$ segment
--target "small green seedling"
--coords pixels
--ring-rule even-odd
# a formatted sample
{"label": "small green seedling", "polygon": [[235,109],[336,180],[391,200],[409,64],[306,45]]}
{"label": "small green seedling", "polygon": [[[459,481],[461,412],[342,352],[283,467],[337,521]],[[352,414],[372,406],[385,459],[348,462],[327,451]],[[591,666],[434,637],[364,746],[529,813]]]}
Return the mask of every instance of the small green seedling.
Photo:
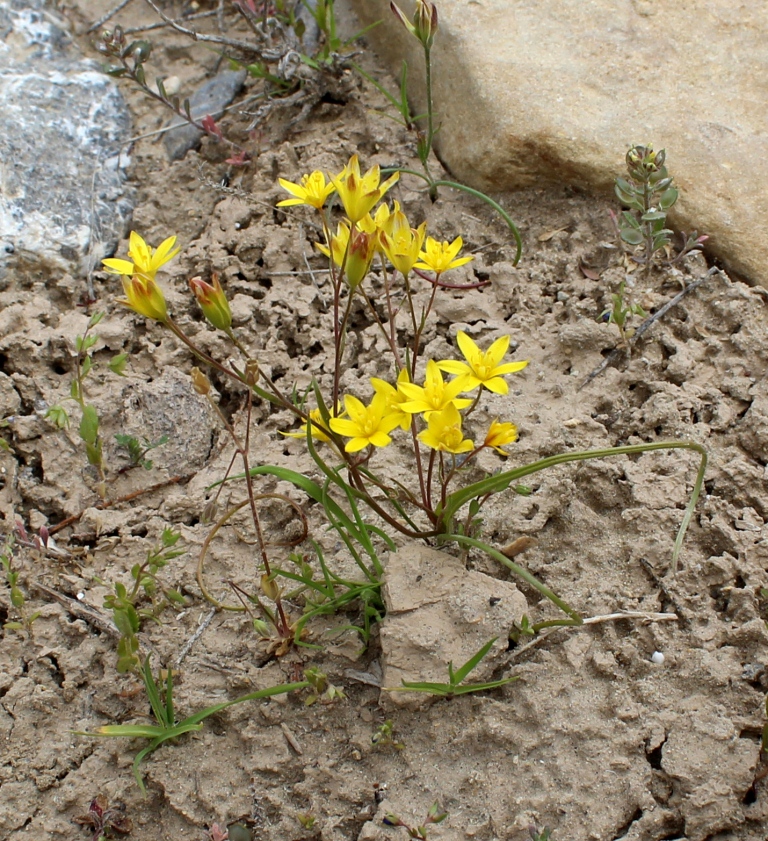
{"label": "small green seedling", "polygon": [[549,827],[545,827],[541,830],[538,830],[536,826],[529,826],[529,833],[531,837],[531,841],[551,841],[552,831]]}
{"label": "small green seedling", "polygon": [[627,326],[634,315],[645,319],[648,314],[640,305],[629,301],[626,291],[626,282],[622,281],[617,292],[611,295],[612,302],[611,306],[605,309],[601,315],[601,320],[615,324],[619,332],[622,345],[627,346],[634,333],[634,329]]}
{"label": "small green seedling", "polygon": [[[153,462],[145,457],[152,450],[161,446],[168,442],[168,435],[161,436],[158,440],[153,442],[145,437],[140,439],[131,435],[117,433],[115,437],[118,446],[126,450],[130,460],[130,467],[141,467],[146,470],[151,470],[153,466]],[[123,472],[129,468],[123,468]]]}
{"label": "small green seedling", "polygon": [[402,686],[386,690],[390,691],[408,691],[428,693],[442,697],[450,698],[459,695],[499,688],[517,679],[515,676],[489,682],[464,684],[464,680],[477,666],[488,653],[498,638],[492,638],[460,668],[454,671],[452,662],[448,664],[449,683],[411,682],[402,681]]}
{"label": "small green seedling", "polygon": [[[103,318],[105,312],[96,312],[89,320],[84,333],[75,338],[76,364],[75,375],[70,386],[70,394],[68,399],[78,404],[81,412],[81,419],[78,429],[78,434],[85,445],[87,461],[97,472],[100,478],[98,491],[102,498],[106,497],[106,487],[105,466],[103,452],[103,440],[100,433],[100,420],[95,406],[87,401],[85,386],[86,379],[93,369],[92,351],[99,339],[98,335],[91,332]],[[59,429],[69,428],[70,420],[69,413],[61,403],[48,408],[45,416]],[[122,353],[111,358],[108,366],[113,373],[122,376],[127,362],[128,354]]]}
{"label": "small green seedling", "polygon": [[410,838],[416,841],[427,841],[427,827],[432,824],[436,824],[440,823],[447,818],[448,812],[441,812],[438,804],[436,801],[430,808],[423,824],[413,827],[408,824],[392,813],[388,813],[383,820],[384,825],[395,827],[402,827],[406,829]]}
{"label": "small green seedling", "polygon": [[371,738],[372,746],[377,749],[381,749],[391,747],[398,751],[403,750],[405,746],[404,742],[397,741],[394,737],[394,723],[390,720],[385,720],[376,730]]}
{"label": "small green seedling", "polygon": [[310,813],[298,813],[296,817],[299,823],[303,829],[309,831],[313,829],[316,823],[316,817]]}
{"label": "small green seedling", "polygon": [[334,701],[343,699],[347,696],[340,688],[329,682],[325,673],[314,667],[309,667],[304,672],[305,682],[312,690],[305,700],[305,706],[310,706],[319,701],[326,704],[334,703]]}
{"label": "small green seedling", "polygon": [[206,708],[176,723],[173,696],[173,673],[171,669],[161,670],[156,681],[152,671],[149,655],[141,666],[141,675],[154,717],[157,725],[107,725],[100,727],[94,732],[74,731],[76,735],[96,737],[142,738],[149,740],[149,744],[137,753],[132,766],[135,779],[141,791],[146,795],[146,790],[140,770],[141,762],[165,742],[187,733],[200,730],[205,719],[234,705],[251,700],[257,700],[306,688],[311,685],[308,680],[266,688]]}
{"label": "small green seedling", "polygon": [[[138,634],[143,619],[150,619],[159,622],[159,616],[166,607],[172,604],[185,605],[184,597],[176,590],[165,586],[158,577],[158,573],[174,558],[184,554],[184,550],[174,549],[180,537],[179,533],[167,527],[161,535],[161,544],[148,551],[146,560],[141,564],[135,564],[131,570],[133,585],[130,591],[120,582],[114,583],[114,593],[105,596],[104,607],[112,612],[113,620],[121,635],[117,648],[118,657],[117,670],[122,673],[138,669],[140,663]],[[137,607],[141,598],[149,599],[149,607]]]}
{"label": "small green seedling", "polygon": [[7,537],[0,556],[0,561],[10,593],[11,606],[15,609],[17,618],[13,619],[4,623],[4,629],[19,632],[25,632],[31,637],[33,633],[32,624],[41,616],[40,611],[29,614],[26,608],[26,599],[23,591],[19,585],[19,571],[13,569],[14,550],[16,542],[16,536],[11,532]]}

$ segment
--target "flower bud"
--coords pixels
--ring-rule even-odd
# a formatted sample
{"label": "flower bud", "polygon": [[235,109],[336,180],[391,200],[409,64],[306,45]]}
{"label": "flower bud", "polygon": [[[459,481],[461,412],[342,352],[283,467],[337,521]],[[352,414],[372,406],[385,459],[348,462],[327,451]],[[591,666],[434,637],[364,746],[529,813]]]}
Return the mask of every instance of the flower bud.
{"label": "flower bud", "polygon": [[259,376],[259,366],[257,360],[249,359],[246,364],[245,369],[245,377],[246,383],[250,386],[254,386],[258,382]]}
{"label": "flower bud", "polygon": [[389,3],[392,11],[410,33],[421,42],[426,50],[431,49],[438,26],[438,18],[436,6],[427,0],[416,0],[416,8],[412,22],[394,2]]}
{"label": "flower bud", "polygon": [[354,290],[362,281],[370,269],[378,240],[375,235],[353,228],[351,234],[345,269],[345,275],[350,288]]}
{"label": "flower bud", "polygon": [[197,367],[193,367],[191,371],[191,376],[193,387],[196,393],[202,396],[207,395],[211,389],[211,383],[207,376]]}
{"label": "flower bud", "polygon": [[199,277],[195,277],[189,281],[190,288],[195,296],[206,318],[214,328],[227,332],[231,329],[232,318],[230,307],[219,281],[218,275],[214,273],[212,277],[213,284],[208,284]]}
{"label": "flower bud", "polygon": [[264,594],[271,600],[276,602],[280,595],[280,589],[278,583],[269,575],[265,574],[261,576],[261,588]]}

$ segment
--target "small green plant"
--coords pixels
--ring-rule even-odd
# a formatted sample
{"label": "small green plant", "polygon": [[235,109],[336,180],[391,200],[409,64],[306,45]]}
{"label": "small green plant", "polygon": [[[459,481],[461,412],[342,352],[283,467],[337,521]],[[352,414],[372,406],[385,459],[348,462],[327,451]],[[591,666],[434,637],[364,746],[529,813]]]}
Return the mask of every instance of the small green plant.
{"label": "small green plant", "polygon": [[486,643],[462,666],[455,671],[452,662],[448,666],[449,683],[413,682],[402,681],[402,687],[388,688],[387,691],[406,691],[427,693],[441,697],[450,698],[461,695],[498,688],[518,679],[514,676],[484,683],[462,683],[465,679],[478,665],[491,649],[497,638],[493,638]]}
{"label": "small green plant", "polygon": [[305,680],[310,688],[310,692],[305,699],[305,706],[310,706],[319,701],[326,704],[330,704],[338,700],[344,699],[346,696],[343,690],[331,683],[328,679],[326,674],[315,667],[309,667],[304,672]]}
{"label": "small green plant", "polygon": [[548,826],[540,830],[535,826],[533,825],[529,827],[529,833],[531,837],[531,841],[551,841],[552,835],[552,831]]}
{"label": "small green plant", "polygon": [[37,611],[30,614],[26,607],[26,599],[23,591],[19,585],[20,571],[13,568],[14,552],[16,544],[16,535],[12,533],[7,536],[0,555],[1,561],[6,583],[9,589],[11,606],[16,612],[16,617],[4,623],[4,629],[19,632],[26,632],[31,638],[33,634],[33,624],[41,614]]}
{"label": "small green plant", "polygon": [[304,830],[310,831],[315,827],[316,821],[316,816],[310,813],[298,813],[296,817],[298,822]]}
{"label": "small green plant", "polygon": [[[114,593],[107,595],[104,600],[104,607],[112,612],[113,620],[121,635],[117,648],[117,671],[123,673],[138,669],[140,663],[138,634],[143,619],[149,619],[159,622],[159,616],[170,603],[185,605],[185,599],[178,591],[163,584],[157,574],[173,559],[185,553],[175,547],[180,537],[179,533],[167,527],[161,535],[161,543],[148,551],[146,559],[143,563],[134,565],[131,570],[132,586],[129,591],[122,583],[114,583]],[[150,601],[148,606],[140,607],[139,602],[144,599]]]}
{"label": "small green plant", "polygon": [[[376,26],[378,21],[358,32],[350,38],[343,40],[338,36],[335,9],[335,0],[316,0],[312,3],[302,0],[302,4],[310,13],[323,36],[318,52],[312,57],[302,54],[302,60],[309,66],[319,70],[323,65],[332,66],[338,59],[338,54],[347,49],[366,33]],[[302,19],[296,19],[293,25],[294,30],[301,38],[304,28]]]}
{"label": "small green plant", "polygon": [[153,462],[147,458],[147,454],[153,450],[167,443],[168,439],[168,435],[162,435],[158,440],[153,442],[144,437],[140,439],[134,436],[127,434],[117,433],[115,437],[118,446],[126,450],[130,461],[130,467],[141,467],[146,470],[151,470],[153,466]]}
{"label": "small green plant", "polygon": [[132,766],[135,779],[141,791],[146,795],[146,790],[140,770],[141,762],[165,742],[190,732],[199,731],[204,720],[232,706],[246,701],[262,699],[303,689],[313,685],[307,680],[280,685],[256,691],[206,708],[177,722],[174,709],[173,690],[173,669],[161,670],[157,679],[153,676],[149,654],[141,666],[140,672],[156,725],[107,725],[100,727],[94,732],[76,731],[76,735],[96,737],[138,738],[148,740],[149,744],[137,753]]}
{"label": "small green plant", "polygon": [[396,815],[392,813],[388,813],[383,820],[384,825],[395,827],[402,827],[407,830],[409,838],[419,841],[427,841],[428,835],[428,831],[427,827],[433,824],[439,824],[447,818],[448,812],[441,812],[437,801],[430,808],[425,819],[421,825],[411,826]]}
{"label": "small green plant", "polygon": [[375,731],[371,738],[371,742],[374,748],[381,749],[391,747],[398,751],[405,749],[405,744],[395,739],[394,734],[394,723],[390,720],[385,720]]}
{"label": "small green plant", "polygon": [[634,329],[628,326],[633,316],[644,318],[648,316],[647,312],[638,304],[630,301],[626,289],[626,282],[622,281],[619,286],[619,290],[611,295],[612,302],[610,307],[606,308],[601,315],[601,319],[609,323],[615,324],[620,334],[620,341],[623,346],[629,347],[629,341],[634,334]]}
{"label": "small green plant", "polygon": [[621,240],[628,249],[634,261],[649,269],[657,256],[665,255],[664,264],[669,265],[681,261],[687,254],[701,248],[708,236],[698,236],[696,232],[684,237],[683,247],[676,255],[672,255],[672,243],[673,231],[666,227],[668,212],[678,200],[679,193],[665,165],[666,154],[664,150],[654,151],[652,144],[631,146],[626,155],[628,178],[618,177],[615,183],[615,193],[626,209],[618,216],[617,225]]}
{"label": "small green plant", "polygon": [[[100,420],[95,406],[88,402],[85,387],[86,380],[93,369],[93,360],[92,351],[99,339],[98,335],[91,332],[103,318],[105,312],[97,312],[90,318],[83,334],[76,337],[75,344],[75,375],[71,383],[69,399],[79,405],[81,416],[78,433],[85,445],[87,462],[96,469],[99,477],[98,492],[102,498],[106,498],[106,480],[103,450],[103,440],[100,433]],[[60,430],[70,426],[70,415],[61,403],[48,408],[45,416]],[[113,373],[122,376],[127,362],[128,353],[114,355],[109,363],[109,368]]]}

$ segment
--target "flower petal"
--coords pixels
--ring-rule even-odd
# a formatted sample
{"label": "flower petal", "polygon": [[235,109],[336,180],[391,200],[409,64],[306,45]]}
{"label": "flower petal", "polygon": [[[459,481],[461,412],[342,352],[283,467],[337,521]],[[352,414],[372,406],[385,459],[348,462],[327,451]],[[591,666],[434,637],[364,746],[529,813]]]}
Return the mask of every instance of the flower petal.
{"label": "flower petal", "polygon": [[117,258],[110,258],[102,260],[103,265],[107,267],[108,272],[122,275],[132,275],[134,271],[134,266],[133,262]]}
{"label": "flower petal", "polygon": [[463,331],[458,331],[456,341],[459,348],[466,359],[472,364],[472,360],[480,355],[481,351],[477,344]]}
{"label": "flower petal", "polygon": [[494,341],[486,353],[486,361],[493,366],[497,366],[508,350],[510,341],[510,337],[508,336],[503,336]]}

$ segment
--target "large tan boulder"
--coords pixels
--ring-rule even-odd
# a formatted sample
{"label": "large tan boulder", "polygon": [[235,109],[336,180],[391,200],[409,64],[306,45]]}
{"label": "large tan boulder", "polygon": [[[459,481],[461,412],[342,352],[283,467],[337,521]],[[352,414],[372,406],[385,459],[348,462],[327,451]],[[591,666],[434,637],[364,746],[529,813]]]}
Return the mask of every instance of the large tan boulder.
{"label": "large tan boulder", "polygon": [[[437,140],[438,154],[455,177],[474,187],[499,192],[545,181],[570,184],[601,192],[611,191],[614,176],[624,173],[624,154],[631,144],[649,142],[667,150],[667,164],[682,192],[670,220],[677,228],[711,235],[707,247],[743,277],[768,287],[768,262],[763,256],[768,227],[768,18],[762,3],[734,3],[723,0],[691,0],[678,4],[649,0],[537,0],[438,0],[439,28],[433,51],[434,94],[441,125]],[[418,112],[424,109],[421,45],[408,35],[389,10],[389,0],[350,0],[363,23],[384,20],[366,36],[397,74],[404,57],[409,62],[411,91]],[[401,8],[411,16],[414,0],[401,0]]]}

